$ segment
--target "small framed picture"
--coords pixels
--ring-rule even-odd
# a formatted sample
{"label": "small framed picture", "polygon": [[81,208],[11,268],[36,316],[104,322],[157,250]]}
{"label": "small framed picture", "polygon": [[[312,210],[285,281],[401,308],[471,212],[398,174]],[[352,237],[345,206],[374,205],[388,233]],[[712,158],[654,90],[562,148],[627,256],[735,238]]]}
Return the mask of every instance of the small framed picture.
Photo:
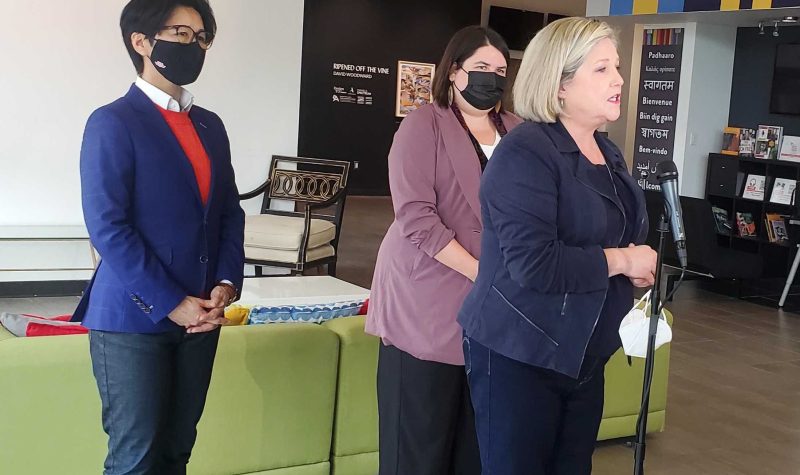
{"label": "small framed picture", "polygon": [[395,115],[398,117],[404,117],[414,110],[419,108],[424,105],[432,102],[432,83],[435,72],[435,64],[404,61],[398,61],[397,84],[396,104]]}

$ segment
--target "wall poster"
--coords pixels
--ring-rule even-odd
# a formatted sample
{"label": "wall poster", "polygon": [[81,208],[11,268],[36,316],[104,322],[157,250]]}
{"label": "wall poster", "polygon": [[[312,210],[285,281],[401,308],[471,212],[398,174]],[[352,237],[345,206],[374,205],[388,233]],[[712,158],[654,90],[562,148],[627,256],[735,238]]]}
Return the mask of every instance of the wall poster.
{"label": "wall poster", "polygon": [[660,190],[656,176],[656,167],[659,162],[673,159],[675,134],[675,120],[677,113],[683,42],[683,28],[673,28],[669,29],[644,29],[635,134],[633,162],[634,166],[633,175],[643,190]]}
{"label": "wall poster", "polygon": [[435,65],[428,63],[421,63],[405,61],[398,61],[397,84],[397,89],[395,113],[396,117],[405,117],[411,112],[432,101],[432,82],[435,72]]}

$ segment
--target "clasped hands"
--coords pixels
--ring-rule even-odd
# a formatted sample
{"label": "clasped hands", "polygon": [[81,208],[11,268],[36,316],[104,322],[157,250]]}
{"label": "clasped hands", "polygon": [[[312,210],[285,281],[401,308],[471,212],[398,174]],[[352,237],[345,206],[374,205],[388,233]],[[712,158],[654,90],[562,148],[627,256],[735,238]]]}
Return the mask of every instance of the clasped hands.
{"label": "clasped hands", "polygon": [[224,315],[224,307],[236,297],[231,287],[223,285],[218,285],[212,289],[209,300],[188,296],[168,315],[169,319],[186,329],[187,333],[199,333],[211,331],[228,322]]}

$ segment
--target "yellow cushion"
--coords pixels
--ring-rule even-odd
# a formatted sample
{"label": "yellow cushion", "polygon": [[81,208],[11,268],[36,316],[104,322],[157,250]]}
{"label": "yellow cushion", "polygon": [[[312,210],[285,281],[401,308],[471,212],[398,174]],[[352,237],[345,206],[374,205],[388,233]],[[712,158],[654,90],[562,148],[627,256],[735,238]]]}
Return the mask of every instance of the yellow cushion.
{"label": "yellow cushion", "polygon": [[238,305],[231,305],[225,309],[225,318],[229,320],[228,326],[242,325],[246,325],[248,319],[249,313],[249,309],[245,307]]}

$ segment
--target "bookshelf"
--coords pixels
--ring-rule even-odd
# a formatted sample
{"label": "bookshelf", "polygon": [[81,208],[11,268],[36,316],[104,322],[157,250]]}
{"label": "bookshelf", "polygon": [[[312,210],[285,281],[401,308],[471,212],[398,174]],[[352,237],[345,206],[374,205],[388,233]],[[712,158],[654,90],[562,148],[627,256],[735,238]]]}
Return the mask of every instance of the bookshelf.
{"label": "bookshelf", "polygon": [[[708,158],[708,164],[706,182],[706,199],[713,206],[726,210],[732,223],[733,231],[731,235],[717,234],[719,244],[739,250],[756,253],[763,257],[765,277],[785,277],[788,273],[796,238],[790,230],[789,240],[782,242],[771,242],[767,232],[765,218],[768,213],[790,215],[794,214],[794,206],[775,203],[771,203],[770,199],[775,181],[779,178],[796,180],[800,184],[800,163],[711,153]],[[755,200],[742,197],[748,175],[763,175],[766,179],[763,200]],[[751,237],[737,236],[736,212],[751,213],[755,223],[756,235]]]}

